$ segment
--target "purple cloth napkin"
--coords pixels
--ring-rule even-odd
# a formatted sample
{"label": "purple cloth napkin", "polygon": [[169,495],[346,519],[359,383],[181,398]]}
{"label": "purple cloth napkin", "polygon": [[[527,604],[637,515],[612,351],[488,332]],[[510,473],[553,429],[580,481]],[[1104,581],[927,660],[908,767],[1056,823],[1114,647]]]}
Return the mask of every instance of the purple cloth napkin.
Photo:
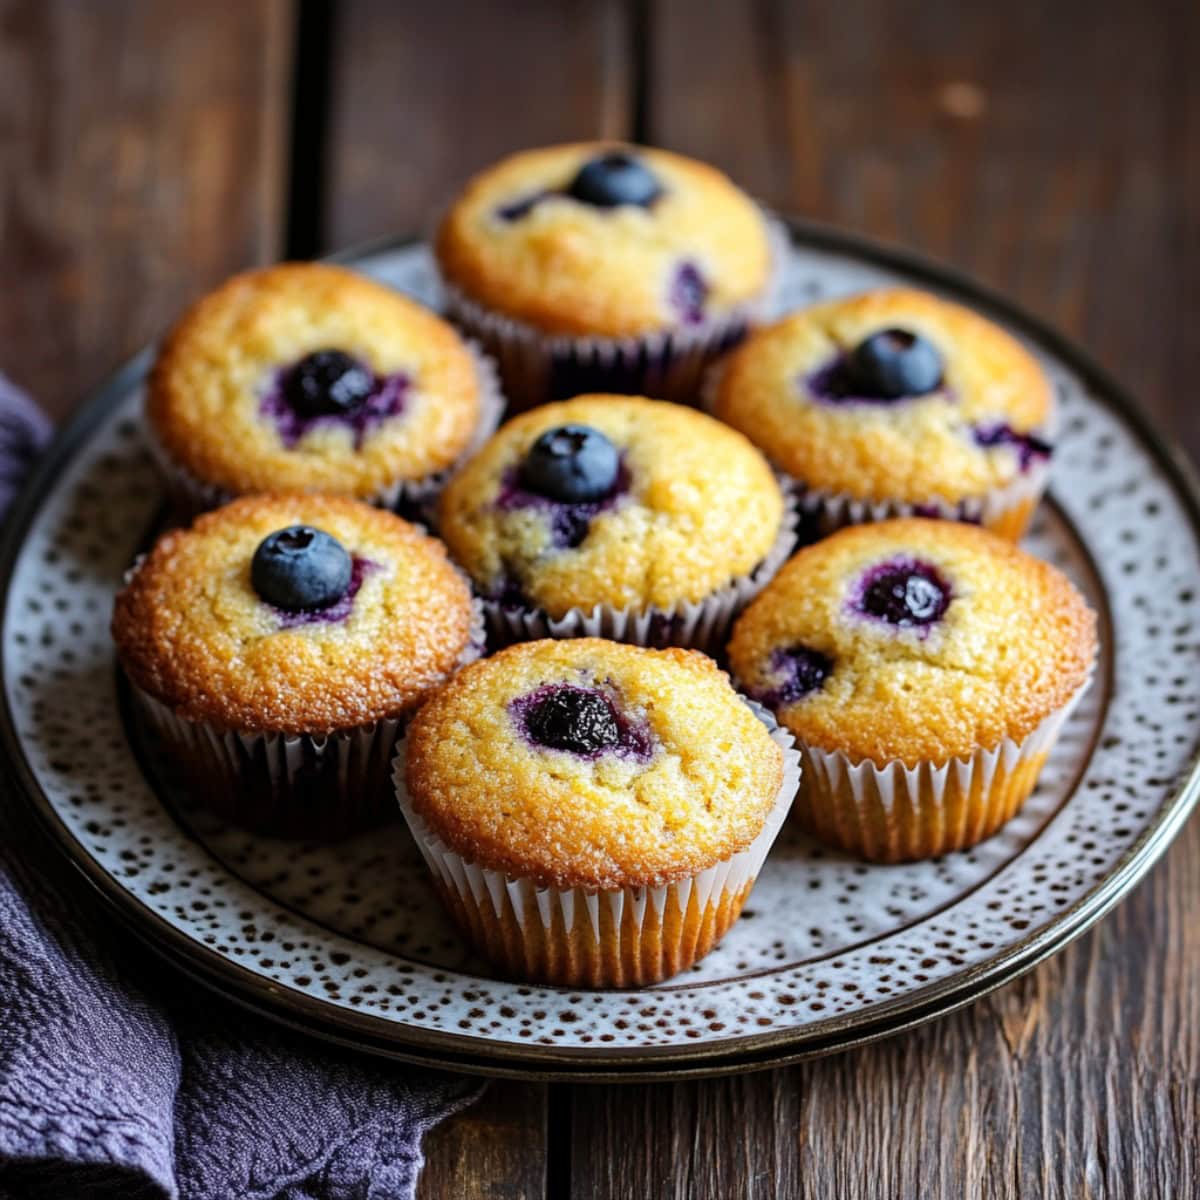
{"label": "purple cloth napkin", "polygon": [[[421,1138],[432,1125],[476,1099],[482,1086],[473,1081],[380,1062],[285,1032],[195,988],[157,962],[117,928],[66,867],[7,783],[0,804],[0,1200],[376,1200],[410,1200],[421,1164]],[[41,412],[0,374],[0,512],[48,437],[49,426]]]}

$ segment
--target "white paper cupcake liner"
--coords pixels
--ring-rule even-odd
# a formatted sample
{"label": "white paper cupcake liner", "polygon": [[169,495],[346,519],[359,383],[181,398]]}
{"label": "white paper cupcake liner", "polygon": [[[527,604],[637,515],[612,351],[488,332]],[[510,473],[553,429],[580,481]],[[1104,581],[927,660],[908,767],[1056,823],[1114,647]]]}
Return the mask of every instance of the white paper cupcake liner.
{"label": "white paper cupcake liner", "polygon": [[[1007,483],[982,494],[955,502],[936,497],[920,502],[893,500],[864,500],[845,493],[833,493],[810,488],[775,465],[776,471],[792,485],[801,519],[800,536],[803,542],[810,542],[829,535],[846,526],[916,516],[978,524],[1014,541],[1019,540],[1048,485],[1051,466],[1050,460],[1038,459]],[[701,387],[699,408],[715,417],[716,395],[725,365],[719,361],[706,372]],[[1046,436],[1052,441],[1057,425],[1057,407],[1051,410],[1045,429]]]}
{"label": "white paper cupcake liner", "polygon": [[751,573],[739,577],[700,601],[681,601],[671,608],[628,606],[620,609],[601,603],[588,610],[573,608],[557,619],[542,610],[484,598],[482,602],[489,635],[494,647],[544,638],[598,637],[655,648],[677,646],[701,650],[716,658],[722,654],[736,616],[759,594],[787,559],[797,543],[797,517],[790,486],[783,481],[785,508],[778,535],[762,561]]}
{"label": "white paper cupcake liner", "polygon": [[[480,402],[479,420],[466,446],[451,466],[419,479],[398,481],[365,498],[368,503],[424,522],[430,507],[453,474],[481,448],[497,429],[505,407],[505,398],[501,388],[495,362],[475,343],[469,340],[465,343],[474,363],[479,384]],[[222,506],[240,494],[199,479],[174,459],[155,434],[152,426],[147,420],[143,425],[147,447],[165,488],[181,514],[191,516]]]}
{"label": "white paper cupcake liner", "polygon": [[748,329],[774,307],[789,243],[785,227],[765,213],[772,266],[763,293],[717,317],[710,318],[697,325],[622,337],[549,335],[525,323],[488,308],[443,277],[444,303],[447,316],[494,355],[513,412],[583,393],[608,392],[637,394],[696,405],[705,368],[718,356],[742,339]]}
{"label": "white paper cupcake liner", "polygon": [[406,788],[404,747],[401,743],[395,761],[394,778],[397,802],[444,901],[479,949],[513,974],[566,986],[635,987],[658,981],[686,968],[710,950],[735,920],[787,816],[800,781],[801,759],[790,734],[762,707],[747,701],[767,727],[784,756],[783,782],[759,834],[747,848],[685,880],[662,886],[603,889],[541,887],[529,878],[513,876],[472,863],[447,846],[413,808]]}
{"label": "white paper cupcake liner", "polygon": [[[335,840],[394,818],[390,775],[395,749],[412,713],[325,735],[308,735],[231,731],[183,717],[130,681],[131,692],[152,728],[186,772],[185,786],[208,808],[242,827],[279,837]],[[487,641],[481,606],[474,600],[472,626],[466,646],[450,675],[483,655]],[[127,581],[140,565],[140,559],[126,574]]]}
{"label": "white paper cupcake liner", "polygon": [[1066,723],[1092,682],[1092,674],[1064,706],[1050,714],[1022,740],[1004,739],[997,746],[939,764],[924,762],[912,768],[897,760],[880,766],[869,760],[854,762],[842,751],[828,751],[800,743],[805,776],[796,804],[797,819],[820,839],[875,861],[893,862],[931,857],[970,847],[995,832],[1017,812],[1035,785],[1038,773]]}

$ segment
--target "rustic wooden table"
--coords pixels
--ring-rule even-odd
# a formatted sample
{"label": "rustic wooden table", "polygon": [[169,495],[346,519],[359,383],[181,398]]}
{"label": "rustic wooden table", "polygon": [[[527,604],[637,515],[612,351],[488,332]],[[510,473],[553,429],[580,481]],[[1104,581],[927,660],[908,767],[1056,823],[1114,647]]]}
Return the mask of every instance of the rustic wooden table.
{"label": "rustic wooden table", "polygon": [[[161,330],[183,304],[239,266],[309,255],[389,232],[421,228],[469,171],[517,147],[600,134],[656,142],[714,161],[773,206],[908,245],[970,271],[1075,336],[1134,390],[1169,432],[1200,452],[1196,391],[1200,366],[1200,6],[1193,0],[1015,0],[988,6],[937,0],[715,3],[679,0],[346,1],[337,6],[281,0],[0,0],[0,365],[62,418],[117,362]],[[1098,929],[1028,976],[944,1021],[858,1052],[759,1075],[674,1086],[584,1087],[496,1084],[481,1104],[430,1137],[424,1197],[748,1198],[1200,1195],[1200,823],[1193,821],[1153,873]]]}

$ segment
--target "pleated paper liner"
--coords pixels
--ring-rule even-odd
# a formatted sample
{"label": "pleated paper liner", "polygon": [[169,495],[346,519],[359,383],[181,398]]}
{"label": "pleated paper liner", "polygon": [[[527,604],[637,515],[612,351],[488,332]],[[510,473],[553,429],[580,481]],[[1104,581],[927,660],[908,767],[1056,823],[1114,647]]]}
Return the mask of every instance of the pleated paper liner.
{"label": "pleated paper liner", "polygon": [[[498,428],[506,404],[494,361],[475,344],[468,340],[467,345],[473,359],[479,384],[480,402],[479,419],[469,441],[456,461],[449,467],[415,480],[398,480],[365,499],[369,504],[395,512],[404,517],[427,524],[429,510],[452,475],[479,450]],[[236,493],[199,479],[173,458],[157,437],[149,422],[144,422],[146,442],[153,461],[178,514],[189,519],[203,512],[219,507],[235,498]]]}
{"label": "pleated paper liner", "polygon": [[1037,779],[1068,717],[1091,684],[1091,676],[1065,705],[1050,714],[1020,742],[1005,738],[999,745],[939,764],[926,762],[910,768],[898,760],[880,766],[869,760],[856,763],[840,751],[832,752],[800,744],[804,773],[794,809],[798,822],[822,841],[874,862],[891,863],[923,859],[969,848],[996,832],[1017,813],[1036,785]]}
{"label": "pleated paper liner", "polygon": [[485,598],[482,602],[490,641],[494,649],[511,643],[548,638],[598,637],[655,648],[674,646],[697,649],[717,658],[722,655],[734,620],[774,576],[795,548],[797,540],[797,517],[790,487],[784,482],[783,486],[785,506],[778,535],[761,563],[751,573],[743,575],[699,601],[681,601],[669,608],[628,606],[620,609],[600,603],[589,610],[575,608],[556,619],[543,610]]}
{"label": "pleated paper liner", "polygon": [[514,877],[472,863],[448,847],[414,810],[405,786],[403,745],[396,757],[395,782],[399,806],[429,869],[434,888],[465,937],[502,972],[511,977],[569,987],[632,988],[655,983],[683,971],[711,950],[736,920],[790,808],[800,777],[800,760],[791,735],[757,706],[752,706],[770,728],[772,738],[784,752],[784,778],[759,836],[744,850],[684,880],[664,886],[603,889],[539,887],[529,878]]}
{"label": "pleated paper liner", "polygon": [[715,359],[743,339],[748,329],[773,309],[789,244],[788,234],[780,223],[765,213],[771,259],[770,276],[761,294],[721,315],[696,324],[623,337],[550,335],[477,302],[456,285],[443,278],[446,315],[495,358],[513,414],[550,401],[592,392],[638,394],[696,406],[705,370]]}

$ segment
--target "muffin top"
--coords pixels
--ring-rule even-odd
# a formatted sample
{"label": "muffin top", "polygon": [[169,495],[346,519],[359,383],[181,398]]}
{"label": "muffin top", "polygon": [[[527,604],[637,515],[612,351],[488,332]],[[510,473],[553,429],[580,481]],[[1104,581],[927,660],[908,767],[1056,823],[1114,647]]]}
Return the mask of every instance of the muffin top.
{"label": "muffin top", "polygon": [[243,498],[199,518],[192,527],[163,534],[116,599],[112,628],[121,663],[136,684],[184,718],[243,732],[326,733],[404,714],[425,698],[470,650],[474,614],[469,589],[437,541],[390,513],[345,498],[275,494]]}
{"label": "muffin top", "polygon": [[449,847],[478,866],[534,879],[540,886],[597,888],[659,886],[691,876],[747,848],[761,831],[783,785],[782,750],[711,660],[695,651],[647,649],[594,639],[524,642],[466,668],[417,715],[407,735],[406,783],[414,810]]}
{"label": "muffin top", "polygon": [[439,531],[485,596],[540,608],[557,618],[576,606],[590,611],[595,605],[669,608],[682,601],[698,601],[756,567],[777,539],[785,508],[780,488],[766,460],[743,436],[705,415],[674,404],[637,397],[587,395],[528,411],[507,423],[449,484],[441,499]]}
{"label": "muffin top", "polygon": [[234,494],[271,490],[322,491],[369,499],[400,481],[421,479],[453,464],[467,448],[481,416],[481,386],[475,358],[452,327],[408,298],[348,270],[328,264],[283,264],[237,275],[197,302],[174,327],[162,347],[149,382],[145,411],[152,430],[170,457],[199,480]]}
{"label": "muffin top", "polygon": [[436,250],[441,271],[468,296],[494,310],[549,334],[617,337],[693,325],[724,316],[762,295],[772,268],[766,226],[756,206],[717,169],[663,150],[606,143],[580,143],[518,153],[474,177],[444,218],[437,235]]}
{"label": "muffin top", "polygon": [[1065,705],[1086,681],[1097,650],[1096,620],[1080,594],[1061,572],[990,533],[966,524],[915,518],[847,528],[797,554],[737,621],[729,648],[730,667],[749,693],[773,710],[802,742],[829,751],[842,750],[853,761],[944,762],[1011,739],[1019,743],[1053,712]]}
{"label": "muffin top", "polygon": [[880,289],[805,309],[755,333],[730,356],[716,383],[713,412],[748,435],[784,471],[813,490],[870,501],[957,502],[1002,487],[1051,456],[1047,432],[1054,411],[1051,386],[1034,358],[1007,332],[968,309],[914,289]]}

